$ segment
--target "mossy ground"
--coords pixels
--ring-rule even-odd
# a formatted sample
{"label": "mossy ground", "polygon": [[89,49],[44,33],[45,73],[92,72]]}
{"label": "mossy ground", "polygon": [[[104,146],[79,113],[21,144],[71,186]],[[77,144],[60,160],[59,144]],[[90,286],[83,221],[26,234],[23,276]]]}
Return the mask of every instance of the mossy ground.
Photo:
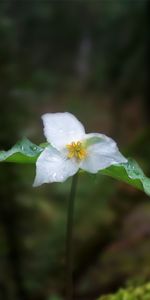
{"label": "mossy ground", "polygon": [[98,299],[101,300],[150,300],[150,283],[143,285],[135,288],[121,289],[115,294],[111,295],[103,296]]}

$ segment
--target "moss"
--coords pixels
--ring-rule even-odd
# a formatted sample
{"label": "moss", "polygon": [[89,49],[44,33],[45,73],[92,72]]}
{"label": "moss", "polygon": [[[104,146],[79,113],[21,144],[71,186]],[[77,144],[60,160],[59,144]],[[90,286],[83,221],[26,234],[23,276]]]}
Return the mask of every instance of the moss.
{"label": "moss", "polygon": [[150,283],[134,288],[120,289],[116,294],[103,296],[98,299],[99,300],[150,300]]}

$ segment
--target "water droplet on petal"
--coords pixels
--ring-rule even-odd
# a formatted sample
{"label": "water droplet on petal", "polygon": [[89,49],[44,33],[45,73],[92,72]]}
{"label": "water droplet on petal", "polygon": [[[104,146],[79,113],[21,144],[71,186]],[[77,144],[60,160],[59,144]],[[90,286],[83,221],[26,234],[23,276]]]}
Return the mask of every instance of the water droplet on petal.
{"label": "water droplet on petal", "polygon": [[29,147],[32,149],[30,150],[36,151],[38,149],[36,148],[38,147],[34,146]]}
{"label": "water droplet on petal", "polygon": [[53,173],[53,178],[55,181],[57,174],[56,173]]}

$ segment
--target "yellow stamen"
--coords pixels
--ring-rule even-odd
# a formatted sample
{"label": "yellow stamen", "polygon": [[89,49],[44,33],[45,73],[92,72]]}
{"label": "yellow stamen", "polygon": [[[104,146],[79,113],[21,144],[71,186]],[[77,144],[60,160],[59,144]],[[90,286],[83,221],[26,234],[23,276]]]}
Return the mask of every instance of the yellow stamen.
{"label": "yellow stamen", "polygon": [[83,160],[86,157],[87,153],[83,145],[80,141],[76,142],[72,142],[71,144],[66,145],[66,146],[68,150],[68,158],[72,158],[74,157],[79,160]]}

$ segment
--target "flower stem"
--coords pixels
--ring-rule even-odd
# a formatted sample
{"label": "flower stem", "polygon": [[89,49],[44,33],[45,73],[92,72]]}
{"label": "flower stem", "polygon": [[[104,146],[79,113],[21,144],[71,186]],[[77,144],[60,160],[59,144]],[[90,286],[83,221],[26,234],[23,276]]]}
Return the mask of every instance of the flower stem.
{"label": "flower stem", "polygon": [[73,225],[74,207],[75,199],[78,176],[78,173],[77,173],[73,176],[72,181],[72,183],[70,193],[68,204],[68,209],[67,224],[66,243],[66,273],[67,271],[66,278],[66,300],[72,300],[73,298]]}

